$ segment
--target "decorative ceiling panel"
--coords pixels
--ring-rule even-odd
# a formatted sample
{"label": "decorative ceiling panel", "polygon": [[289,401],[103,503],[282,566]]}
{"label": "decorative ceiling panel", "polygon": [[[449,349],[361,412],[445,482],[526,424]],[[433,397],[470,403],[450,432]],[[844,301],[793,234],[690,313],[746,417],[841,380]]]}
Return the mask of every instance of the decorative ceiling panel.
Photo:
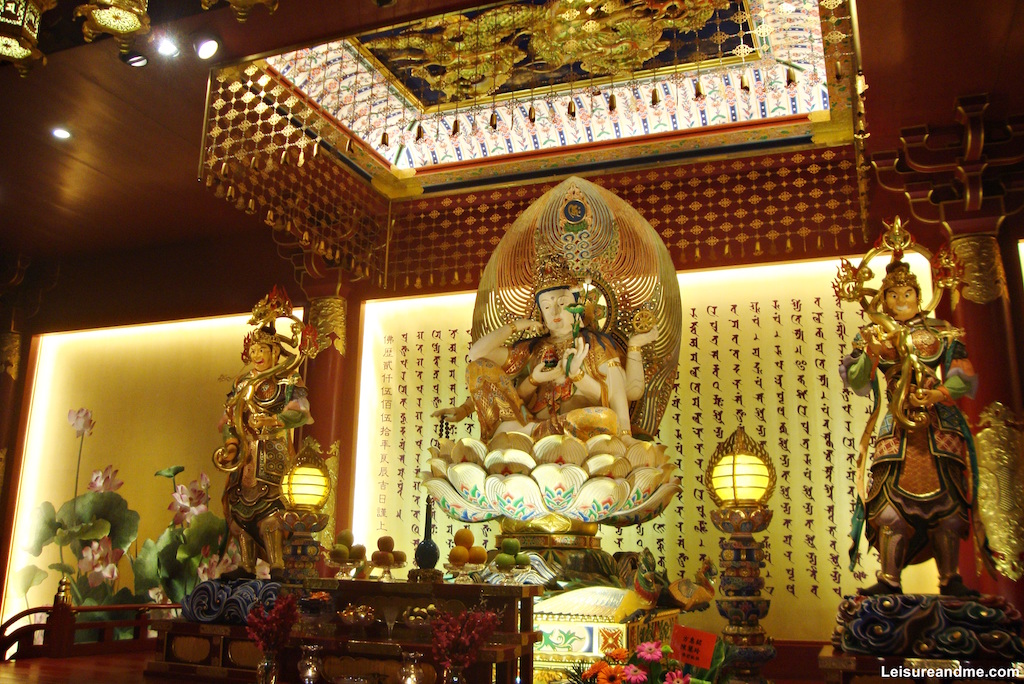
{"label": "decorative ceiling panel", "polygon": [[390,167],[427,171],[453,164],[470,164],[527,153],[554,152],[576,147],[733,126],[763,125],[830,109],[822,25],[816,0],[751,0],[747,5],[721,0],[693,0],[684,3],[647,0],[524,0],[460,14],[436,17],[269,58],[267,63],[352,135],[357,136]]}

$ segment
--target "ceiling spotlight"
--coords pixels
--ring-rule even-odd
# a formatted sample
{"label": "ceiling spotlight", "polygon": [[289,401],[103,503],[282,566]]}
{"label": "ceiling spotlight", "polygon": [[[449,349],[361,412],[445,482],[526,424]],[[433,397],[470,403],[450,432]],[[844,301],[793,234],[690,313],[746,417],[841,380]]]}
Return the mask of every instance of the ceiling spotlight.
{"label": "ceiling spotlight", "polygon": [[159,40],[157,49],[160,54],[166,57],[174,57],[181,53],[176,43],[168,37],[164,36]]}
{"label": "ceiling spotlight", "polygon": [[71,133],[66,129],[61,127],[57,127],[52,130],[52,135],[57,138],[63,140],[69,139],[71,137]]}
{"label": "ceiling spotlight", "polygon": [[148,63],[148,58],[143,54],[136,50],[130,50],[127,52],[119,55],[120,60],[130,66],[137,68],[145,67]]}
{"label": "ceiling spotlight", "polygon": [[201,34],[196,36],[193,41],[193,47],[198,57],[203,60],[211,59],[219,51],[220,45],[220,41],[215,37],[209,34]]}

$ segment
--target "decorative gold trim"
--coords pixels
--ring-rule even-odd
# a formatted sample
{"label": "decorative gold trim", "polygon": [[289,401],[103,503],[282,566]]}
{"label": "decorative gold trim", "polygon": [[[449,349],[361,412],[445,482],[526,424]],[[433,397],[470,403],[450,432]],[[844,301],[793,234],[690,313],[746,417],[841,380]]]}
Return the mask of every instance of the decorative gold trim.
{"label": "decorative gold trim", "polygon": [[975,435],[979,475],[978,509],[986,532],[994,563],[999,572],[1016,582],[1024,573],[1024,492],[1019,485],[1024,479],[1024,425],[1011,409],[999,402],[993,402],[979,414],[979,424],[985,427]]}
{"label": "decorative gold trim", "polygon": [[1001,253],[995,235],[967,235],[951,239],[951,248],[965,268],[963,277],[964,285],[962,292],[963,297],[972,302],[980,304],[987,304],[1001,298],[1007,298],[1006,277],[1001,258]]}
{"label": "decorative gold trim", "polygon": [[341,297],[333,296],[316,298],[311,301],[309,320],[323,340],[333,339],[332,346],[344,357],[346,350],[347,300]]}

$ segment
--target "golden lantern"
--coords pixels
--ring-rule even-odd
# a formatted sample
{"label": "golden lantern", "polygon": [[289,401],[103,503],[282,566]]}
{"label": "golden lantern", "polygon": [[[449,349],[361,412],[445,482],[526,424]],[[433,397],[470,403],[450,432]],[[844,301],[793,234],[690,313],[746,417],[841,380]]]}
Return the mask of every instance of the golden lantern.
{"label": "golden lantern", "polygon": [[330,481],[326,470],[318,458],[314,459],[298,459],[295,465],[285,476],[282,481],[282,492],[289,509],[309,511],[315,511],[324,505],[330,495]]}
{"label": "golden lantern", "polygon": [[0,6],[0,62],[7,61],[12,62],[23,78],[35,64],[41,62],[45,65],[45,58],[38,48],[37,36],[41,14],[57,6],[55,0],[5,0]]}
{"label": "golden lantern", "polygon": [[752,441],[740,427],[718,446],[706,469],[705,482],[716,507],[725,508],[763,506],[771,495],[775,484],[775,470],[770,458],[761,445]]}
{"label": "golden lantern", "polygon": [[96,0],[95,2],[79,5],[75,10],[75,17],[86,17],[82,29],[86,41],[90,42],[103,33],[112,35],[117,42],[121,54],[128,54],[136,36],[150,33],[150,19],[147,13],[148,0]]}
{"label": "golden lantern", "polygon": [[[241,23],[245,22],[253,8],[258,5],[263,5],[267,7],[270,14],[274,13],[278,6],[278,0],[227,0],[234,14],[237,21]],[[219,0],[202,0],[201,5],[205,11],[217,4]]]}

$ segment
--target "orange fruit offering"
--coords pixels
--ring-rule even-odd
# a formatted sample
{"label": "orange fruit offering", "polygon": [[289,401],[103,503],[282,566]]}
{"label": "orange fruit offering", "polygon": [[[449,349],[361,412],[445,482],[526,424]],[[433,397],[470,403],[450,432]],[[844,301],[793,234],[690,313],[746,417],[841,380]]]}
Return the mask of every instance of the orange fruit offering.
{"label": "orange fruit offering", "polygon": [[455,546],[463,547],[468,550],[474,545],[475,539],[473,532],[468,528],[463,528],[455,532],[454,539]]}
{"label": "orange fruit offering", "polygon": [[395,542],[391,536],[383,536],[378,539],[377,543],[379,551],[391,552],[394,550]]}
{"label": "orange fruit offering", "polygon": [[469,549],[463,546],[454,546],[449,553],[449,562],[453,565],[459,566],[463,565],[468,561],[469,555]]}
{"label": "orange fruit offering", "polygon": [[487,550],[481,546],[472,546],[468,552],[468,562],[474,564],[486,564],[487,560]]}

